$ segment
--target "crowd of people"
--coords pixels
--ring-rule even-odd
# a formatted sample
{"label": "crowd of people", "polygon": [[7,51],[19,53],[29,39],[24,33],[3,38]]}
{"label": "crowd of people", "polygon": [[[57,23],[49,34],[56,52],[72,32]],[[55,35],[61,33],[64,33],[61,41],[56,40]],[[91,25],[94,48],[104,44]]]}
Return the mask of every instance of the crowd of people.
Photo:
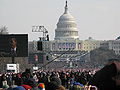
{"label": "crowd of people", "polygon": [[13,74],[14,73],[3,74],[1,75],[0,80],[0,84],[1,88],[3,88],[7,90],[24,90],[22,89],[16,89],[19,88],[23,87],[27,90],[57,90],[67,90],[65,89],[72,90],[78,90],[83,89],[86,84],[86,87],[88,83],[92,77],[95,72],[93,71],[95,70],[74,70],[70,69],[66,70],[48,71],[41,70],[32,72],[31,71],[30,69],[26,69],[25,72],[21,73]]}
{"label": "crowd of people", "polygon": [[30,69],[27,69],[23,72],[15,74],[16,73],[11,73],[1,74],[0,79],[0,88],[4,90],[120,90],[120,66],[119,62],[115,59],[111,59],[109,63],[105,65],[102,69],[98,70],[79,69],[75,70],[77,69],[58,70],[40,70],[32,72]]}

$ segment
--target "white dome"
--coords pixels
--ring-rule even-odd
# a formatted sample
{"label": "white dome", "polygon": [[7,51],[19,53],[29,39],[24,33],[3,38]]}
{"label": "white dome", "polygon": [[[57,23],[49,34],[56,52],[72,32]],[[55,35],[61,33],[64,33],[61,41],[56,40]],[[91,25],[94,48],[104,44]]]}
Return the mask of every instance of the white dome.
{"label": "white dome", "polygon": [[74,17],[72,15],[68,14],[64,14],[60,16],[59,21],[64,21],[62,20],[67,21],[75,21]]}
{"label": "white dome", "polygon": [[67,3],[66,1],[65,12],[64,11],[63,15],[61,15],[57,24],[57,29],[55,31],[55,40],[62,40],[65,39],[63,40],[75,39],[79,39],[77,27],[77,25],[74,18],[68,11]]}

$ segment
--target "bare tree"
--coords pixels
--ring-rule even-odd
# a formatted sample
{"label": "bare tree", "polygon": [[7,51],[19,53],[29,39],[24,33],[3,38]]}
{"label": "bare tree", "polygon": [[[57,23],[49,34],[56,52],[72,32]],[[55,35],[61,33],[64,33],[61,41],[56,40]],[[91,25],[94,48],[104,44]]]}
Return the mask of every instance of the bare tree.
{"label": "bare tree", "polygon": [[0,34],[9,34],[8,29],[6,28],[9,28],[5,26],[1,26],[0,29]]}

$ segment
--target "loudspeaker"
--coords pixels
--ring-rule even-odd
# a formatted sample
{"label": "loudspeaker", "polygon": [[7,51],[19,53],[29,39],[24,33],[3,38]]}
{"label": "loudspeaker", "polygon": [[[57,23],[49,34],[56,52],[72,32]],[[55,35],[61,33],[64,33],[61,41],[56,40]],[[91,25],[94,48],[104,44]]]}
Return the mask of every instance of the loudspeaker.
{"label": "loudspeaker", "polygon": [[42,51],[43,49],[42,41],[38,41],[37,44],[38,50]]}
{"label": "loudspeaker", "polygon": [[46,56],[46,60],[49,60],[49,56]]}

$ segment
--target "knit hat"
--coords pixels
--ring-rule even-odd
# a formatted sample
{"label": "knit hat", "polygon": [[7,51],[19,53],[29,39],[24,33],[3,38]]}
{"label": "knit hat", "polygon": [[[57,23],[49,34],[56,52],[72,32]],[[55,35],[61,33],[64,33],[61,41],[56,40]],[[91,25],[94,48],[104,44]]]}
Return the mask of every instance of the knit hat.
{"label": "knit hat", "polygon": [[40,83],[38,86],[39,89],[41,90],[45,90],[45,86],[44,83]]}
{"label": "knit hat", "polygon": [[31,90],[33,88],[31,86],[27,85],[22,85],[25,89],[26,90],[30,89]]}
{"label": "knit hat", "polygon": [[14,90],[27,90],[22,86],[18,86],[14,88],[12,89]]}

